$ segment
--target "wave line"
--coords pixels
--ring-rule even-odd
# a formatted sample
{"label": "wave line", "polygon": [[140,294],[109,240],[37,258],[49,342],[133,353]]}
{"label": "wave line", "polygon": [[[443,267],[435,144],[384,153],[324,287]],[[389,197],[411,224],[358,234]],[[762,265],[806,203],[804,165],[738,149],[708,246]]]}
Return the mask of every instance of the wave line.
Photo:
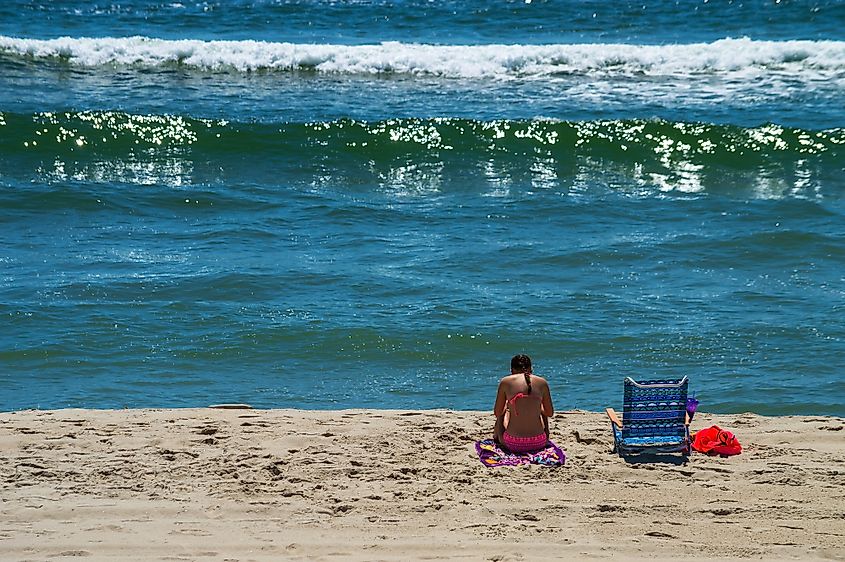
{"label": "wave line", "polygon": [[786,41],[756,41],[748,38],[724,39],[709,43],[661,45],[597,44],[497,45],[439,45],[390,42],[364,45],[310,44],[281,43],[249,40],[239,41],[166,40],[139,36],[127,37],[34,39],[0,36],[0,57],[30,58],[37,61],[59,59],[83,67],[118,65],[149,67],[176,65],[207,71],[232,70],[242,72],[268,71],[283,72],[305,71],[340,74],[397,74],[426,75],[453,78],[537,77],[563,74],[682,75],[783,71],[809,79],[825,76],[845,80],[845,42],[800,40]]}

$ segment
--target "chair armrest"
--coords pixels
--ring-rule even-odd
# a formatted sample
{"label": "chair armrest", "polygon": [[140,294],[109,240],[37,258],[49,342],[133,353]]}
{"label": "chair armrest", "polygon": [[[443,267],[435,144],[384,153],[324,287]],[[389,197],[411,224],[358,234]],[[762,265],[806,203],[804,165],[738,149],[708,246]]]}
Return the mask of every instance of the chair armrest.
{"label": "chair armrest", "polygon": [[610,419],[611,422],[619,428],[621,429],[623,426],[622,422],[619,419],[616,413],[613,408],[606,408],[606,413]]}

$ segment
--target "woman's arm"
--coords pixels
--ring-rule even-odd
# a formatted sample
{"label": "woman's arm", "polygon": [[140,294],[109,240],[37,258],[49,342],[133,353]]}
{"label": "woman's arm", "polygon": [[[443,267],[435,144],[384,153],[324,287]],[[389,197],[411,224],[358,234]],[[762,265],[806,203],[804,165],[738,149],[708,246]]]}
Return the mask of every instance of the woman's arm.
{"label": "woman's arm", "polygon": [[506,403],[507,398],[504,389],[504,379],[502,379],[499,384],[493,410],[494,414],[498,417],[503,416],[505,411]]}
{"label": "woman's arm", "polygon": [[548,383],[544,379],[544,389],[542,401],[542,411],[543,415],[549,418],[553,417],[554,413],[554,408]]}

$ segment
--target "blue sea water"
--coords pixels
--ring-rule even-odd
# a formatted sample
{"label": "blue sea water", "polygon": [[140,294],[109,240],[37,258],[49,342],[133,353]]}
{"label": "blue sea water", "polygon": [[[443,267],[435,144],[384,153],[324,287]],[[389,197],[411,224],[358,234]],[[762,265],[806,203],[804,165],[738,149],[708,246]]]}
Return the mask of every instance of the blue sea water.
{"label": "blue sea water", "polygon": [[845,3],[838,1],[745,1],[411,0],[7,1],[0,4],[0,410],[73,407],[180,407],[244,401],[260,407],[488,409],[513,353],[528,353],[550,382],[558,409],[598,409],[621,402],[622,378],[688,376],[704,411],[845,415],[845,47]]}

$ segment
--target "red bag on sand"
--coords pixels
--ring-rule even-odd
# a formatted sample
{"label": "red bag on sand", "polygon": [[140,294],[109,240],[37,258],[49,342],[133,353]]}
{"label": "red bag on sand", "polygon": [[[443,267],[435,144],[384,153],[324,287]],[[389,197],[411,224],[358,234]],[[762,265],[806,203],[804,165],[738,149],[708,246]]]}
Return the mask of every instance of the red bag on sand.
{"label": "red bag on sand", "polygon": [[714,425],[708,428],[696,432],[693,437],[692,448],[699,452],[711,455],[719,455],[728,456],[740,454],[742,450],[741,444],[731,432]]}

